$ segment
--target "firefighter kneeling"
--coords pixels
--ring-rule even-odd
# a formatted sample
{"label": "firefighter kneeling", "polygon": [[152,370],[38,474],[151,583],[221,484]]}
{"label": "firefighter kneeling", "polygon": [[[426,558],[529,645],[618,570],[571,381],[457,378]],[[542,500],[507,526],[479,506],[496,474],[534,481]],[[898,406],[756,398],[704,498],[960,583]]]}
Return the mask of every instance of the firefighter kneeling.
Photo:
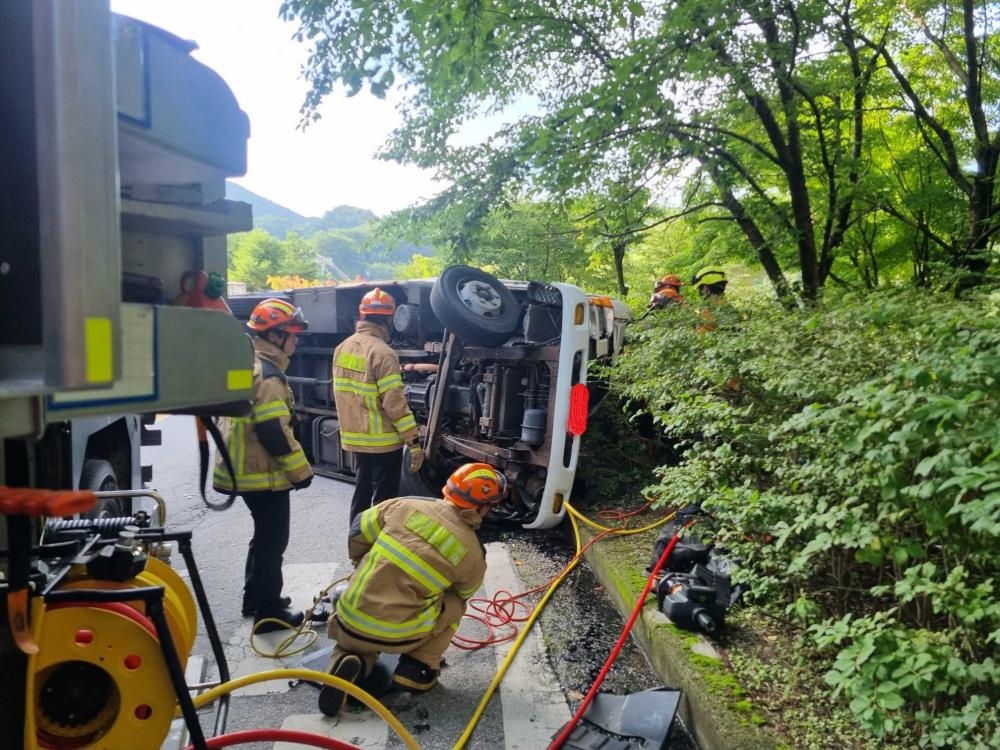
{"label": "firefighter kneeling", "polygon": [[[486,516],[507,494],[505,475],[482,462],[461,465],[449,478],[439,501],[410,497],[397,498],[372,507],[356,518],[350,530],[349,553],[355,569],[344,592],[337,600],[335,613],[328,623],[328,635],[336,641],[328,673],[355,684],[371,672],[381,652],[401,654],[392,682],[405,689],[422,692],[431,689],[437,682],[441,659],[464,613],[467,601],[482,585],[486,570],[485,554],[476,532]],[[346,692],[326,685],[319,694],[319,711],[328,716],[336,716],[345,704]]]}

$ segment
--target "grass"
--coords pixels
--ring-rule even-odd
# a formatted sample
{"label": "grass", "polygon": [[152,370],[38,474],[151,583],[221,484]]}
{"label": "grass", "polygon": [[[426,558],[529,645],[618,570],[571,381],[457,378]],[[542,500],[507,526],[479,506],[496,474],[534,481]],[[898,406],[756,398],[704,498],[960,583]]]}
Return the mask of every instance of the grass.
{"label": "grass", "polygon": [[765,616],[760,609],[748,607],[733,610],[727,629],[727,643],[719,650],[729,669],[754,698],[756,704],[765,714],[771,733],[790,746],[804,750],[825,750],[829,748],[848,750],[906,750],[918,747],[916,737],[893,741],[873,738],[855,723],[847,707],[822,679],[824,670],[796,628],[784,622]]}

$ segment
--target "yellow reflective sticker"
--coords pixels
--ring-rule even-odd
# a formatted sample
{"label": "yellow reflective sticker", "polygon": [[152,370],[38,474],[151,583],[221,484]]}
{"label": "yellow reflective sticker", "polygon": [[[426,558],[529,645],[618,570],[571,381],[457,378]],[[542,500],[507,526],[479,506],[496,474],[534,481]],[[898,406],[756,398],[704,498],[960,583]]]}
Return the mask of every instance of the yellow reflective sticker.
{"label": "yellow reflective sticker", "polygon": [[230,390],[251,390],[253,383],[253,375],[252,370],[243,369],[241,370],[231,370],[227,372],[227,388]]}
{"label": "yellow reflective sticker", "polygon": [[107,318],[90,317],[85,319],[84,326],[85,358],[85,376],[87,381],[91,383],[103,383],[113,381],[113,345],[111,320]]}

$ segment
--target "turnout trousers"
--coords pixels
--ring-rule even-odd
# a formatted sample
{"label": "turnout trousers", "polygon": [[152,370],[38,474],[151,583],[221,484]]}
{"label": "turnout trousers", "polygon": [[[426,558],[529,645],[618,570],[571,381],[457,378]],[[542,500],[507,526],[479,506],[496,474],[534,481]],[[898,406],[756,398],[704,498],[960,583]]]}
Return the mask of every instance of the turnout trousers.
{"label": "turnout trousers", "polygon": [[283,611],[280,601],[283,584],[282,566],[284,553],[288,545],[290,525],[290,490],[246,493],[241,495],[253,518],[253,535],[249,543],[245,567],[244,602],[253,606],[247,608],[256,610],[259,617]]}
{"label": "turnout trousers", "polygon": [[454,591],[448,590],[443,594],[442,609],[433,629],[429,634],[417,640],[402,642],[385,642],[367,638],[344,628],[335,615],[328,622],[328,635],[337,642],[331,658],[331,664],[342,655],[349,653],[359,655],[364,665],[364,675],[370,674],[381,652],[406,654],[433,669],[439,671],[442,657],[447,649],[465,611],[465,603]]}
{"label": "turnout trousers", "polygon": [[401,446],[398,450],[384,453],[354,453],[357,469],[356,481],[350,509],[349,528],[353,527],[355,518],[371,507],[388,499],[398,497],[403,453]]}

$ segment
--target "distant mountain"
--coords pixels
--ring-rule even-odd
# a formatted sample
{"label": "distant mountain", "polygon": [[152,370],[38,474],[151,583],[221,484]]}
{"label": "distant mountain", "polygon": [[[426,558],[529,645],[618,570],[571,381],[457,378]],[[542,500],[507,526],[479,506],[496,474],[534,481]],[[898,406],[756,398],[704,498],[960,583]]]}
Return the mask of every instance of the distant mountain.
{"label": "distant mountain", "polygon": [[281,205],[267,199],[232,182],[226,181],[226,195],[228,199],[249,203],[252,207],[255,228],[262,228],[272,235],[284,239],[289,231],[294,231],[300,233],[310,222],[316,220],[297,213]]}
{"label": "distant mountain", "polygon": [[252,207],[255,228],[260,228],[280,239],[284,239],[290,231],[305,237],[328,229],[348,229],[365,225],[377,220],[377,216],[371,210],[348,206],[339,206],[327,212],[321,217],[306,217],[234,183],[227,182],[227,199],[249,203]]}
{"label": "distant mountain", "polygon": [[394,267],[411,261],[414,254],[432,255],[433,249],[408,243],[387,244],[371,239],[370,232],[378,217],[371,210],[341,205],[327,212],[321,217],[306,217],[231,182],[227,182],[227,199],[249,203],[252,207],[254,227],[263,230],[280,240],[285,240],[289,232],[294,232],[312,246],[326,274],[349,279],[359,275],[365,278],[388,278],[392,276]]}
{"label": "distant mountain", "polygon": [[345,205],[341,205],[325,213],[320,219],[316,220],[314,230],[319,231],[330,229],[347,229],[365,225],[378,220],[377,216],[370,210]]}

